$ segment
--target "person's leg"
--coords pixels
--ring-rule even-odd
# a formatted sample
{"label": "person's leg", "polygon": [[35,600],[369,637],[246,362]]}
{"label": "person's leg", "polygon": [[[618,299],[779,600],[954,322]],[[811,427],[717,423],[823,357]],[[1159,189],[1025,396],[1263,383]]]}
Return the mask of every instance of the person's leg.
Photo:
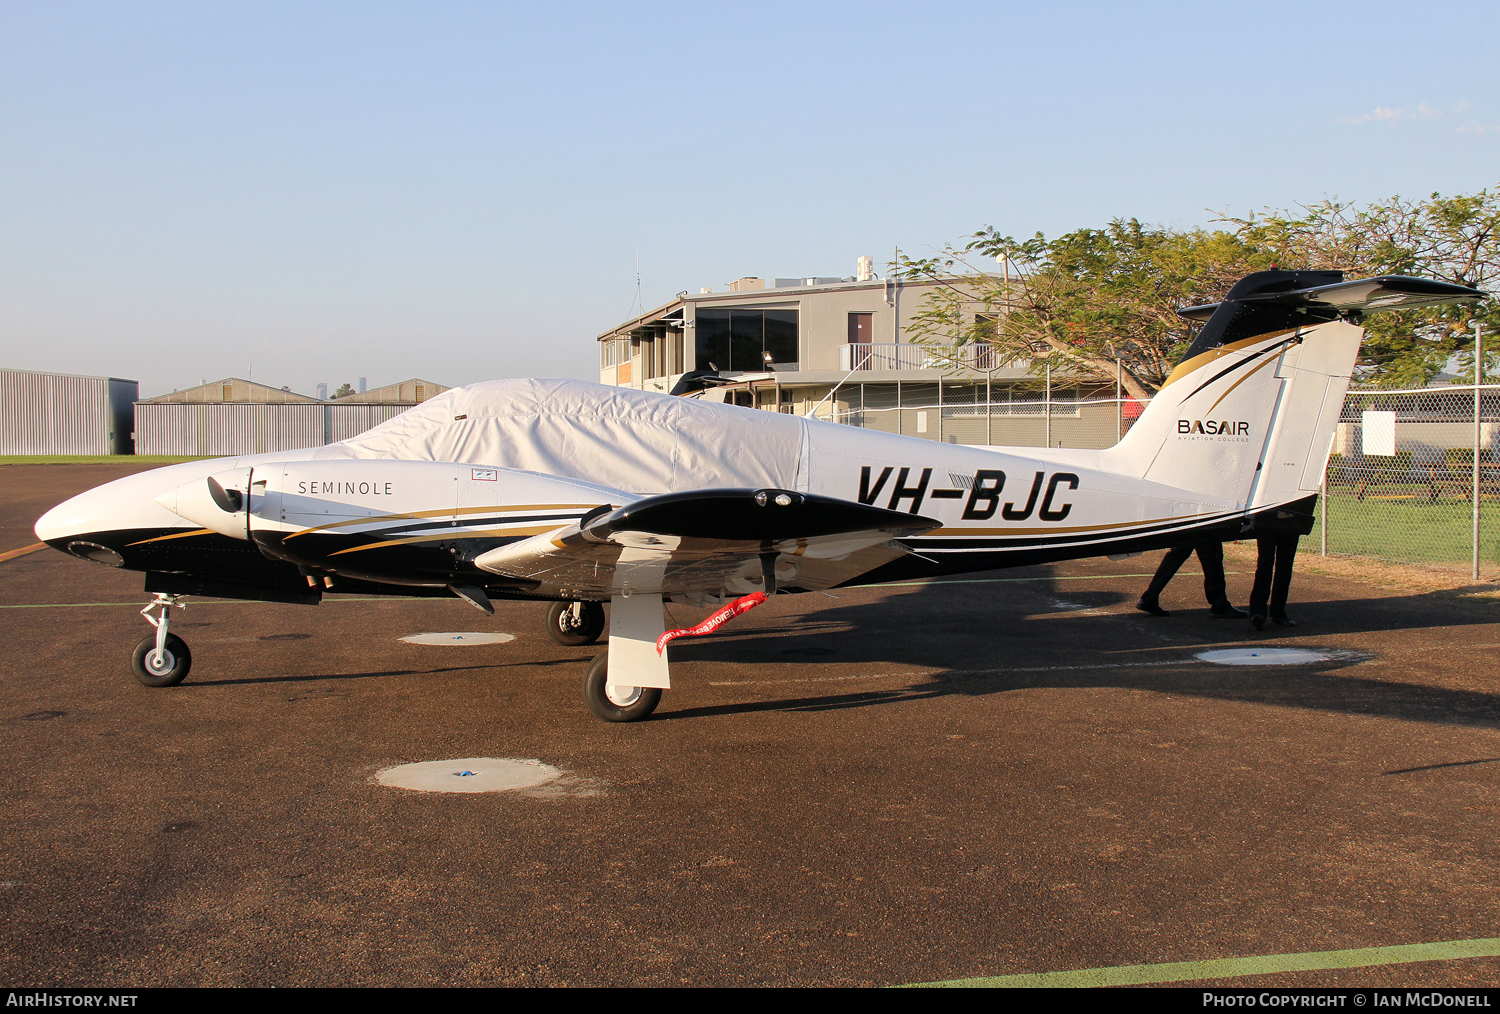
{"label": "person's leg", "polygon": [[1272,619],[1286,626],[1294,625],[1286,613],[1286,605],[1299,536],[1289,536],[1276,539],[1276,556],[1273,581],[1270,589],[1269,604],[1269,614]]}
{"label": "person's leg", "polygon": [[1196,550],[1204,572],[1204,586],[1205,596],[1211,607],[1212,616],[1223,618],[1244,618],[1248,615],[1245,611],[1237,609],[1232,605],[1227,595],[1227,584],[1223,565],[1224,551],[1222,542],[1214,541],[1197,544]]}
{"label": "person's leg", "polygon": [[1259,537],[1257,541],[1257,565],[1249,605],[1252,623],[1259,629],[1264,626],[1276,554],[1276,540],[1271,537]]}
{"label": "person's leg", "polygon": [[1193,546],[1173,547],[1167,551],[1150,583],[1137,604],[1137,608],[1155,615],[1170,615],[1159,607],[1159,596],[1181,565],[1193,552]]}
{"label": "person's leg", "polygon": [[1198,543],[1195,548],[1204,576],[1204,592],[1209,605],[1216,608],[1229,605],[1226,593],[1226,580],[1223,563],[1223,543],[1216,541]]}

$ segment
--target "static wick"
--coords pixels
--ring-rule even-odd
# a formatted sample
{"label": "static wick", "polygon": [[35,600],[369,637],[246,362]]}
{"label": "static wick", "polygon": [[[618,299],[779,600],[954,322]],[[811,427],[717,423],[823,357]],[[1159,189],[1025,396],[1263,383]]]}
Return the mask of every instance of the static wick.
{"label": "static wick", "polygon": [[680,628],[664,632],[655,643],[659,656],[670,641],[679,637],[701,636],[711,633],[729,620],[745,612],[766,600],[766,593],[757,591],[740,598],[719,610],[692,628]]}

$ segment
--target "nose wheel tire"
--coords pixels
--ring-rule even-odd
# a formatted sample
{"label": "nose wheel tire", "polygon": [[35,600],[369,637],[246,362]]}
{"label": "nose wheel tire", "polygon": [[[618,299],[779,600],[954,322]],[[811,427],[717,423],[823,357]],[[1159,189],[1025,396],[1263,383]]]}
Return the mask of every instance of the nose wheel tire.
{"label": "nose wheel tire", "polygon": [[659,688],[607,686],[608,650],[595,657],[586,670],[583,681],[583,691],[585,703],[591,713],[605,722],[631,722],[643,720],[651,714],[660,702],[661,692]]}
{"label": "nose wheel tire", "polygon": [[191,666],[191,655],[187,645],[182,639],[172,634],[167,634],[160,658],[156,651],[156,635],[152,634],[142,639],[133,651],[132,666],[133,673],[139,682],[148,687],[165,687],[174,686],[182,682],[188,674]]}
{"label": "nose wheel tire", "polygon": [[554,642],[566,646],[579,646],[594,643],[598,640],[605,628],[605,614],[602,604],[595,602],[564,602],[554,602],[547,611],[546,624],[549,635]]}

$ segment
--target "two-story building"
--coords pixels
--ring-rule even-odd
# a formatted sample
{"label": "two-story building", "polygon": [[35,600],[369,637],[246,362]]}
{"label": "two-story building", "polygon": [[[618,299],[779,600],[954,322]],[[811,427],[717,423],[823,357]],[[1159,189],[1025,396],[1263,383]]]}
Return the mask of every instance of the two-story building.
{"label": "two-story building", "polygon": [[1113,445],[1140,409],[1113,385],[1079,385],[1074,378],[1033,370],[1031,363],[1005,362],[984,344],[948,350],[908,341],[908,331],[934,283],[875,277],[868,258],[861,258],[856,276],[764,279],[749,276],[730,283],[727,291],[682,292],[673,300],[599,335],[601,383],[668,393],[687,371],[714,369],[731,383],[695,395],[769,410],[814,415],[822,419],[953,443],[1028,446],[1100,447]]}

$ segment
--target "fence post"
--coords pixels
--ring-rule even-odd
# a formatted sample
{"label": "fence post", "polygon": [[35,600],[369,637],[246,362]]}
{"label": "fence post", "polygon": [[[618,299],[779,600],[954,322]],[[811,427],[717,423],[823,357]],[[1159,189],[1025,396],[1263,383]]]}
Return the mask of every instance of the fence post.
{"label": "fence post", "polygon": [[1051,372],[1050,357],[1046,364],[1044,400],[1044,409],[1046,414],[1044,432],[1044,445],[1050,448],[1051,422],[1051,391],[1050,384]]}
{"label": "fence post", "polygon": [[1117,413],[1117,443],[1123,439],[1123,404],[1121,394],[1121,365],[1120,360],[1117,356],[1115,376],[1115,397]]}
{"label": "fence post", "polygon": [[1320,514],[1321,538],[1321,555],[1326,557],[1328,553],[1328,523],[1329,503],[1327,491],[1327,470],[1325,466],[1325,472],[1320,488],[1321,509]]}
{"label": "fence post", "polygon": [[1483,354],[1482,349],[1482,324],[1477,318],[1474,322],[1475,330],[1475,372],[1472,476],[1472,580],[1478,583],[1480,576],[1480,453],[1481,431],[1481,394]]}
{"label": "fence post", "polygon": [[992,430],[992,374],[987,373],[986,378],[986,446],[993,445]]}

